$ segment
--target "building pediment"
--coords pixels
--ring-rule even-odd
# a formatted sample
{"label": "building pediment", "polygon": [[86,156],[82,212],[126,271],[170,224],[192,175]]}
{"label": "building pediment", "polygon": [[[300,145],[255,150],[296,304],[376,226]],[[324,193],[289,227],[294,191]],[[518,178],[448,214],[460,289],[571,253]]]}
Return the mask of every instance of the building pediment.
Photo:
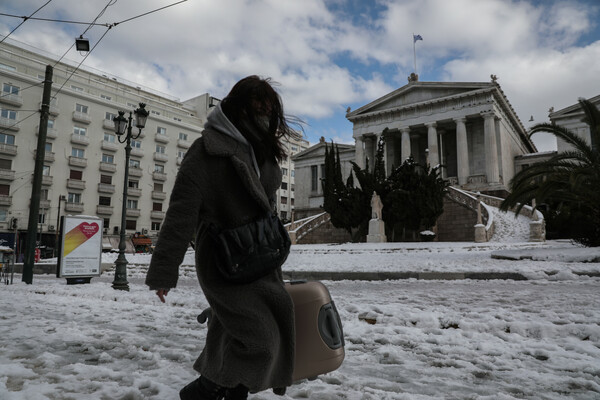
{"label": "building pediment", "polygon": [[[321,142],[307,149],[292,156],[292,160],[295,162],[312,159],[319,158],[323,158],[325,154],[325,150],[326,146],[331,147],[331,143]],[[340,144],[334,143],[337,148],[341,154],[348,152],[354,152],[354,145]]]}
{"label": "building pediment", "polygon": [[346,117],[350,120],[356,119],[363,115],[409,107],[415,105],[423,105],[429,103],[450,100],[455,98],[478,94],[483,90],[489,90],[495,88],[494,83],[476,82],[471,83],[439,82],[413,82],[386,95],[354,111],[348,113]]}
{"label": "building pediment", "polygon": [[[549,118],[552,120],[571,117],[574,116],[579,116],[584,114],[579,103],[566,107],[557,111],[550,110],[549,114]],[[587,99],[592,103],[598,107],[600,104],[600,95]]]}

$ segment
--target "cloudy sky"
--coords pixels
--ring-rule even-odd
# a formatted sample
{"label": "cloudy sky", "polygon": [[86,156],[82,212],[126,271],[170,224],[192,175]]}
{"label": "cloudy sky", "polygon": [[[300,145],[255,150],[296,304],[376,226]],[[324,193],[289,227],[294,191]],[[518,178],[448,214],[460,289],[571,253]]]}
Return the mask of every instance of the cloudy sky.
{"label": "cloudy sky", "polygon": [[[190,0],[135,19],[128,19],[177,2],[173,0],[53,0],[39,11],[35,17],[86,22],[93,21],[106,5],[110,4],[96,22],[106,24],[124,21],[107,31],[107,26],[95,26],[85,32],[95,49],[83,64],[177,97],[183,100],[207,92],[221,99],[238,79],[251,74],[271,77],[278,82],[287,112],[306,120],[305,133],[312,144],[322,137],[341,142],[352,142],[352,125],[344,118],[347,107],[358,108],[407,83],[407,77],[413,70],[413,33],[424,37],[417,44],[417,68],[421,81],[488,81],[494,73],[526,128],[532,115],[536,123],[547,121],[548,109],[553,106],[556,110],[576,103],[578,97],[592,97],[600,94],[600,1],[594,0],[276,0]],[[87,30],[87,25],[29,20],[11,34],[11,38],[60,56],[73,44],[73,38]],[[0,13],[23,16],[30,14],[49,0],[0,0]],[[0,34],[5,35],[12,31],[23,19],[0,15]],[[540,151],[555,149],[555,143],[551,137],[533,136]],[[73,50],[65,57],[78,63],[84,57]]]}

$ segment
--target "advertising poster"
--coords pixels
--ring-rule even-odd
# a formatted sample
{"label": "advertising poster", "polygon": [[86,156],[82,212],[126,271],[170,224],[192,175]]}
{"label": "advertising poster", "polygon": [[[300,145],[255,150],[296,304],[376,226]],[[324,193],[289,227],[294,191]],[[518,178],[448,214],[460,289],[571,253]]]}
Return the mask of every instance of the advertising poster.
{"label": "advertising poster", "polygon": [[100,275],[102,244],[102,240],[103,220],[99,218],[90,216],[64,216],[61,222],[61,249],[58,262],[59,266],[58,271],[58,277],[87,277]]}

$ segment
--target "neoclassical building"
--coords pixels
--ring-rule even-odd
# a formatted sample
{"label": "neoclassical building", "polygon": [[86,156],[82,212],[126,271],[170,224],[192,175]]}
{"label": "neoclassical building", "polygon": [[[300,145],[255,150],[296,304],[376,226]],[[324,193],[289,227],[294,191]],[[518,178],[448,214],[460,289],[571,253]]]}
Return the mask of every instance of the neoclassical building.
{"label": "neoclassical building", "polygon": [[484,192],[490,194],[501,195],[507,191],[507,186],[515,172],[515,157],[538,151],[528,136],[525,128],[493,75],[491,82],[419,82],[415,76],[410,77],[408,84],[354,111],[348,110],[346,117],[353,125],[353,136],[356,142],[355,155],[356,163],[364,167],[367,159],[373,161],[379,138],[384,134],[385,144],[385,162],[388,174],[411,155],[417,162],[427,162],[433,166],[440,164],[445,166],[441,174],[452,183],[464,189]]}

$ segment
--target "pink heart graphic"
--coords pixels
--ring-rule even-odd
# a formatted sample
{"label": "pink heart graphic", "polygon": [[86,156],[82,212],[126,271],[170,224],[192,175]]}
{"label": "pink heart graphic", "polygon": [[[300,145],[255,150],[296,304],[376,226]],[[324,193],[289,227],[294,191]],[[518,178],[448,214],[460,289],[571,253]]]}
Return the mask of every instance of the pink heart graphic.
{"label": "pink heart graphic", "polygon": [[90,224],[86,222],[84,222],[80,224],[79,223],[78,228],[86,237],[88,239],[96,234],[99,230],[99,225],[95,222]]}

